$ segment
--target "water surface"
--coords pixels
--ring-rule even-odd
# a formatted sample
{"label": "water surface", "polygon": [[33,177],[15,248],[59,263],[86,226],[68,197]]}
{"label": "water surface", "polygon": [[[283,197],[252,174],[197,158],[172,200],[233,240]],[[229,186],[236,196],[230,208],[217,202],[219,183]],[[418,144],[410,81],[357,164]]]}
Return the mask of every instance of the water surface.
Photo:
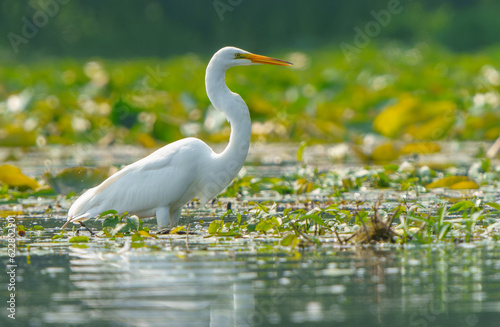
{"label": "water surface", "polygon": [[[17,223],[27,226],[42,225],[46,229],[17,239],[18,249],[16,259],[16,321],[8,319],[5,311],[0,317],[0,326],[322,326],[498,326],[500,322],[500,242],[485,240],[469,244],[405,245],[347,246],[339,245],[334,238],[325,238],[321,247],[306,247],[297,252],[287,251],[275,246],[273,236],[236,239],[220,237],[210,237],[196,221],[205,220],[205,226],[225,211],[219,207],[197,210],[190,208],[183,213],[183,223],[191,222],[196,235],[176,235],[147,240],[144,248],[131,248],[126,239],[93,239],[84,247],[68,245],[67,241],[51,239],[59,230],[71,201],[61,198],[57,200],[27,198],[19,202],[28,213],[17,217]],[[56,147],[43,152],[17,153],[23,159],[18,164],[28,174],[39,176],[43,173],[81,164],[89,166],[127,164],[146,154],[147,150],[130,147],[119,147],[111,149],[78,148],[68,152]],[[301,168],[295,157],[296,147],[254,147],[245,169],[253,175],[274,176]],[[327,148],[312,148],[305,153],[306,163],[325,169],[363,168],[363,164],[348,158],[341,163],[332,164],[330,157],[320,155],[329,152]],[[471,147],[460,146],[461,155],[449,156],[457,147],[444,147],[446,153],[418,159],[438,162],[445,155],[459,170],[471,163]],[[0,253],[0,261],[7,267],[7,242],[4,235]],[[7,298],[8,274],[0,274],[1,293]],[[491,188],[480,195],[495,200],[500,196],[496,189]],[[409,195],[386,191],[386,201]],[[366,202],[375,201],[377,194],[367,190],[363,195]],[[360,197],[359,193],[344,193],[346,199]],[[153,230],[156,224],[150,218],[144,223]],[[99,230],[100,222],[91,222],[90,226]],[[4,208],[14,209],[17,204],[5,204]],[[281,197],[281,202],[292,201],[289,197]],[[316,199],[325,199],[323,194],[315,194]],[[45,212],[50,204],[50,213]]]}

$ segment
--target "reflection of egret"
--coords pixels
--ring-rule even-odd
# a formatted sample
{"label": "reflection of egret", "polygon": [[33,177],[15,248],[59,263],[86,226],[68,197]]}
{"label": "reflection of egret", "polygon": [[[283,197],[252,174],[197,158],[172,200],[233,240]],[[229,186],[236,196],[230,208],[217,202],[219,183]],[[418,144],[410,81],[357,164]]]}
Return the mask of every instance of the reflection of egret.
{"label": "reflection of egret", "polygon": [[[253,317],[261,314],[257,310],[252,279],[257,275],[247,270],[245,260],[235,260],[224,255],[209,256],[191,253],[188,260],[178,258],[179,252],[171,250],[164,252],[154,251],[150,253],[144,252],[128,251],[129,246],[125,245],[118,253],[96,248],[70,248],[69,282],[73,285],[67,294],[53,294],[57,305],[43,315],[43,322],[52,323],[108,325],[145,326],[217,326],[254,326]],[[163,239],[162,248],[168,248],[170,243],[168,239]]]}
{"label": "reflection of egret", "polygon": [[119,171],[97,186],[88,190],[76,200],[69,210],[68,219],[63,228],[70,222],[83,224],[83,222],[107,210],[116,210],[120,215],[126,212],[142,217],[156,216],[159,227],[175,226],[179,219],[183,205],[198,195],[202,205],[221,192],[234,178],[242,166],[246,158],[250,142],[251,123],[248,108],[240,96],[230,91],[225,83],[225,71],[231,67],[255,64],[268,64],[288,66],[292,63],[272,58],[253,54],[235,47],[224,47],[213,56],[208,65],[205,78],[207,94],[215,108],[223,111],[231,125],[231,134],[228,146],[222,153],[216,153],[201,140],[194,138],[186,138],[170,144]]}

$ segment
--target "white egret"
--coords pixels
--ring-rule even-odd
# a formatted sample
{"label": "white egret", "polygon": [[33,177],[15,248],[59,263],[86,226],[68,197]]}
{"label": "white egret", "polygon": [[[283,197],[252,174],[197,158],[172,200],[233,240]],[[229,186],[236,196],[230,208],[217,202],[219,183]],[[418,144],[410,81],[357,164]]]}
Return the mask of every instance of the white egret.
{"label": "white egret", "polygon": [[128,213],[143,218],[156,216],[158,227],[175,226],[180,218],[182,206],[197,196],[202,205],[219,194],[235,177],[243,165],[248,153],[251,133],[251,122],[248,108],[243,100],[238,94],[231,92],[225,83],[225,71],[231,67],[258,64],[267,64],[287,66],[293,65],[285,61],[255,54],[233,47],[224,47],[214,54],[207,67],[205,79],[207,95],[215,108],[223,112],[231,126],[230,142],[222,153],[216,153],[204,142],[196,138],[185,138],[162,147],[148,156],[125,167],[97,186],[88,190],[77,199],[69,209],[67,221],[62,228],[66,227],[70,222],[80,224],[85,227],[83,222],[108,210],[116,210],[119,214]]}

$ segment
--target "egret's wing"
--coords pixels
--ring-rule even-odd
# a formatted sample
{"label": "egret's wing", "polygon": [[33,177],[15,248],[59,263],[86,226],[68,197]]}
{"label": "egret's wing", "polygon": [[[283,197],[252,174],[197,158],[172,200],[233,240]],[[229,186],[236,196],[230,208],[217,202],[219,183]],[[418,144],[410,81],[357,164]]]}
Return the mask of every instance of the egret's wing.
{"label": "egret's wing", "polygon": [[113,209],[121,213],[125,212],[136,213],[154,209],[161,206],[169,206],[183,201],[185,197],[194,196],[192,188],[197,178],[198,165],[202,164],[211,154],[211,149],[204,143],[198,139],[188,138],[173,143],[160,149],[148,156],[124,168],[106,180],[98,186],[87,191],[73,204],[68,216],[77,216],[90,211],[93,217],[104,211]]}

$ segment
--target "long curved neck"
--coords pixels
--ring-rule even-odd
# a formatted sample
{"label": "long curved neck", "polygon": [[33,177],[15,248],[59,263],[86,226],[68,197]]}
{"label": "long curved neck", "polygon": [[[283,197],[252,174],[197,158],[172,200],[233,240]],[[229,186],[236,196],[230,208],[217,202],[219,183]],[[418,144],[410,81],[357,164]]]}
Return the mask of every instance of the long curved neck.
{"label": "long curved neck", "polygon": [[240,96],[230,91],[225,83],[225,73],[228,67],[225,67],[213,57],[207,68],[206,75],[206,86],[207,94],[214,107],[224,113],[231,126],[231,131],[229,143],[223,152],[218,154],[213,155],[213,160],[205,167],[204,176],[205,182],[200,194],[200,199],[203,204],[215,196],[231,183],[238,173],[243,165],[249,150],[251,131],[251,124],[249,112],[245,103]]}
{"label": "long curved neck", "polygon": [[225,82],[225,74],[227,67],[221,68],[216,61],[211,61],[208,65],[205,78],[207,94],[214,107],[224,113],[231,127],[231,131],[229,143],[223,152],[218,155],[218,159],[223,163],[225,167],[220,167],[228,171],[231,181],[241,168],[247,156],[250,143],[251,129],[251,122],[248,108],[245,103],[239,95],[230,91]]}

